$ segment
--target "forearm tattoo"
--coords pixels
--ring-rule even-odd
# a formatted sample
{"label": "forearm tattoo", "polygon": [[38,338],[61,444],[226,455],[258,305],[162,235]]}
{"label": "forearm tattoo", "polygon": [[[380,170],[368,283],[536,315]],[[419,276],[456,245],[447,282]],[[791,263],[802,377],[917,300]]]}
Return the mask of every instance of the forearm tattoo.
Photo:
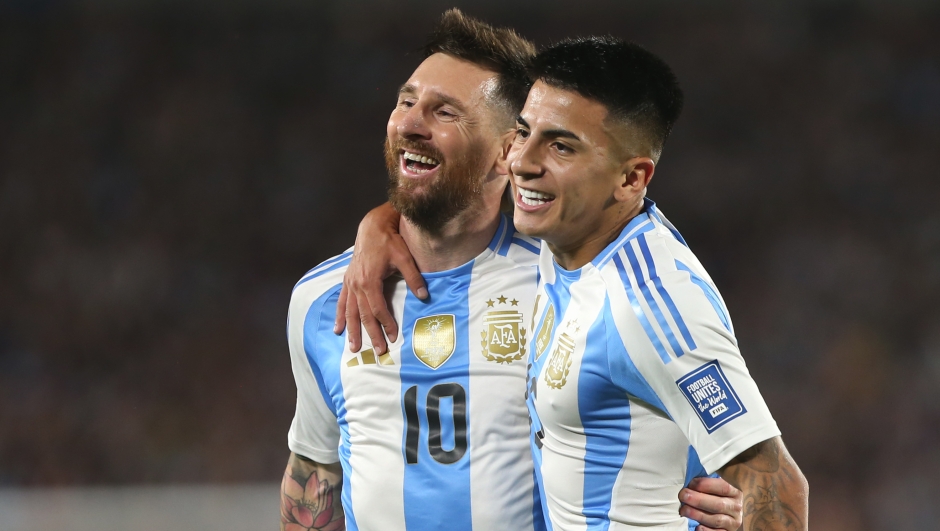
{"label": "forearm tattoo", "polygon": [[743,515],[743,529],[747,531],[793,530],[802,531],[807,529],[808,504],[806,482],[799,470],[787,455],[781,456],[782,443],[777,443],[774,439],[759,444],[741,454],[724,468],[721,476],[744,492]]}
{"label": "forearm tattoo", "polygon": [[282,480],[281,491],[280,531],[338,531],[345,530],[345,520],[340,498],[342,486],[341,469],[338,464],[322,465],[292,453]]}

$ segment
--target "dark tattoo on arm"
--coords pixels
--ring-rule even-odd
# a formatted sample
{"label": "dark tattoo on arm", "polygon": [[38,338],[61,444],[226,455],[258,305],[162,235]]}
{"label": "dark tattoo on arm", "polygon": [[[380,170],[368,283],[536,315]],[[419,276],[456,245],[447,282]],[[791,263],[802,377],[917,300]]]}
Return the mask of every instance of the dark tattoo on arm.
{"label": "dark tattoo on arm", "polygon": [[720,471],[721,476],[744,492],[744,527],[745,531],[794,530],[800,531],[808,529],[808,486],[806,480],[778,437],[758,444],[738,456]]}
{"label": "dark tattoo on arm", "polygon": [[321,464],[296,454],[291,453],[281,484],[281,496],[280,527],[281,531],[345,531],[345,519],[340,499],[342,486],[342,470],[339,464]]}

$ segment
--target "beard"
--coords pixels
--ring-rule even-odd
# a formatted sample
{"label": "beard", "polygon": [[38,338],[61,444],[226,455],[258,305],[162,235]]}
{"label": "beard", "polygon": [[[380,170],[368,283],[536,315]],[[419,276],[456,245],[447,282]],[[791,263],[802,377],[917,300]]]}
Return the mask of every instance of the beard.
{"label": "beard", "polygon": [[[469,208],[474,202],[482,197],[483,187],[486,172],[485,163],[486,145],[471,144],[465,154],[452,160],[446,160],[440,151],[427,144],[401,139],[394,144],[387,138],[385,144],[385,158],[389,176],[388,193],[389,201],[399,213],[425,232],[432,234],[439,234],[444,225]],[[400,153],[402,149],[421,153],[436,159],[439,163],[436,176],[429,182],[404,176],[400,167]]]}

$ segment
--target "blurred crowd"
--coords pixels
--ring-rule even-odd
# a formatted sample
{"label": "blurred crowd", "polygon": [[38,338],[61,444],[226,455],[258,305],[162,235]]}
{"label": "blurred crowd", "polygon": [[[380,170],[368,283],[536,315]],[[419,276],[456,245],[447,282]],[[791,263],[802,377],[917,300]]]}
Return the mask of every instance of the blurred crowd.
{"label": "blurred crowd", "polygon": [[[163,2],[0,2],[0,486],[262,481],[278,482],[288,454],[286,439],[295,399],[284,328],[291,287],[306,270],[351,246],[360,216],[384,200],[386,179],[380,149],[396,90],[422,58],[415,51],[448,2]],[[540,45],[577,34],[609,33],[641,43],[671,63],[686,92],[686,108],[665,150],[649,194],[684,235],[712,275],[728,304],[742,351],[811,487],[813,529],[928,530],[940,519],[940,238],[940,7],[924,2],[638,2],[487,1],[468,4],[467,13],[514,28]]]}

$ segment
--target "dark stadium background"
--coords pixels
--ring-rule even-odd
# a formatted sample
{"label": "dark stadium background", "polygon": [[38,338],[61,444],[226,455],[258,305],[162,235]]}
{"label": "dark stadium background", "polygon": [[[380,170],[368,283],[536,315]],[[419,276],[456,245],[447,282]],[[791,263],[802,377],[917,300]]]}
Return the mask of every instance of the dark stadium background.
{"label": "dark stadium background", "polygon": [[[360,216],[384,199],[385,176],[380,149],[396,88],[421,60],[415,49],[449,2],[356,1],[0,1],[0,485],[6,493],[107,486],[270,483],[275,494],[287,457],[286,437],[295,397],[285,340],[285,317],[292,285],[306,270],[351,246]],[[813,530],[920,530],[940,522],[940,255],[940,6],[930,2],[690,2],[485,1],[461,3],[469,14],[512,27],[542,46],[566,36],[607,33],[637,41],[668,60],[686,90],[686,108],[666,149],[649,194],[677,225],[715,279],[728,303],[744,355],[810,484]]]}

